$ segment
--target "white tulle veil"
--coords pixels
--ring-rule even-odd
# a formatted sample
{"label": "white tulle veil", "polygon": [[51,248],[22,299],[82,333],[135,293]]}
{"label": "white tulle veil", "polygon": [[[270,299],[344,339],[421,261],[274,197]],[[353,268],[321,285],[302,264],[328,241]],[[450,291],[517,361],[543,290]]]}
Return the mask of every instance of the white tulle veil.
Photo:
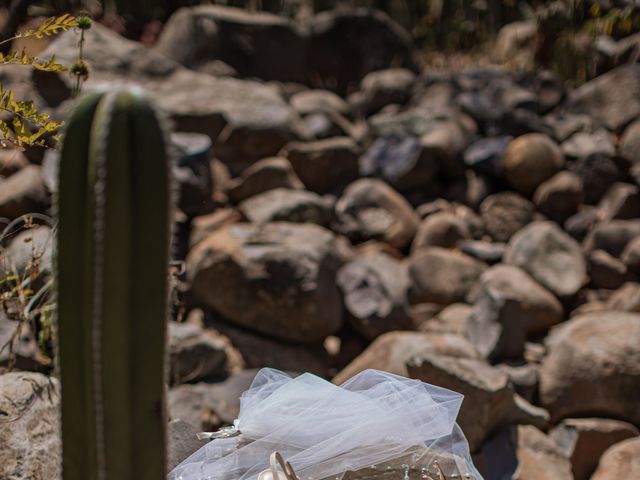
{"label": "white tulle veil", "polygon": [[250,388],[241,396],[239,415],[232,430],[235,436],[215,439],[190,456],[170,473],[169,480],[253,480],[268,467],[270,455],[277,450],[290,462],[301,480],[341,479],[346,471],[353,471],[401,458],[428,469],[436,460],[461,477],[481,479],[470,458],[467,443],[455,420],[463,398],[460,394],[415,380],[375,370],[365,370],[339,386],[310,374],[303,374],[294,378],[277,370],[265,368],[259,371]]}

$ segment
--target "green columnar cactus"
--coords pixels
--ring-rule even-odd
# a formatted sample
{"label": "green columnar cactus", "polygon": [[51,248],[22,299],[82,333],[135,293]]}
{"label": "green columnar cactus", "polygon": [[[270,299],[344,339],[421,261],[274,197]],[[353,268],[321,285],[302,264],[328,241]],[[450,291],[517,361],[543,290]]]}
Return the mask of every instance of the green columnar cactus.
{"label": "green columnar cactus", "polygon": [[79,101],[68,123],[61,156],[57,205],[58,222],[57,273],[58,328],[58,354],[62,384],[63,480],[162,480],[166,477],[165,456],[165,349],[171,209],[170,168],[164,134],[157,116],[147,100],[136,89],[90,93]]}

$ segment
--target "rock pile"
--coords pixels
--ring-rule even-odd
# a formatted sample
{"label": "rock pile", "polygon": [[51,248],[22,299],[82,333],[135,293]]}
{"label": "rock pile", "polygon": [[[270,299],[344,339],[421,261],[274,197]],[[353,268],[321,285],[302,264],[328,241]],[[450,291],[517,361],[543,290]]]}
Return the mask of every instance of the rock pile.
{"label": "rock pile", "polygon": [[[213,428],[234,418],[238,406],[232,402],[250,381],[254,369],[266,365],[294,371],[312,371],[340,382],[369,367],[414,377],[465,393],[460,421],[486,479],[609,479],[638,477],[640,396],[640,63],[618,67],[571,92],[549,73],[515,73],[497,68],[481,68],[445,73],[416,70],[407,33],[379,13],[322,13],[303,28],[277,17],[218,7],[183,8],[171,18],[154,50],[98,26],[87,33],[85,56],[95,69],[86,88],[116,79],[143,84],[180,131],[195,134],[180,141],[203,146],[205,153],[180,164],[181,210],[179,232],[187,274],[179,292],[188,313],[185,324],[171,324],[171,416],[193,423],[196,428]],[[33,211],[49,212],[52,186],[44,174],[55,159],[2,152],[0,170],[0,216],[11,218]],[[51,84],[28,76],[21,79],[39,103],[63,119],[71,98],[51,102]],[[52,42],[46,53],[64,61],[74,58],[76,37],[69,33]],[[18,377],[1,376],[0,383],[22,385]],[[0,316],[0,332],[6,332],[12,321]],[[10,443],[28,441],[17,428]],[[27,473],[11,473],[7,479],[30,478]],[[46,448],[39,437],[32,440],[34,449]],[[190,429],[175,423],[175,436]],[[215,386],[198,380],[225,380]],[[11,395],[24,396],[21,385]]]}

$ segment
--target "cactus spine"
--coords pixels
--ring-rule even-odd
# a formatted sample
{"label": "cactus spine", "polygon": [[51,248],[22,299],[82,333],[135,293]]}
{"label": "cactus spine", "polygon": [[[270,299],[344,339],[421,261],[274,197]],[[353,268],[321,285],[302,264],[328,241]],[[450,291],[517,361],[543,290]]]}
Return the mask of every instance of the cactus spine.
{"label": "cactus spine", "polygon": [[58,304],[58,354],[62,386],[63,480],[162,480],[166,477],[165,456],[166,425],[164,395],[166,330],[171,197],[170,168],[164,134],[154,110],[138,90],[126,89],[88,94],[79,101],[68,123],[61,155],[58,200],[57,294]]}

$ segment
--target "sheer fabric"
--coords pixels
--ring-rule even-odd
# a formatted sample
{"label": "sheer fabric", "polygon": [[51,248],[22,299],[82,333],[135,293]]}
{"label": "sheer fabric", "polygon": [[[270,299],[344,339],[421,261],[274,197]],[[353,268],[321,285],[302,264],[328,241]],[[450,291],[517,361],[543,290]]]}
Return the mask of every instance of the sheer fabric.
{"label": "sheer fabric", "polygon": [[407,456],[407,452],[413,452],[410,460],[428,468],[436,460],[463,477],[481,479],[470,458],[467,443],[455,420],[463,398],[460,394],[416,380],[374,370],[365,370],[339,386],[307,373],[293,378],[277,370],[265,368],[259,371],[250,388],[241,396],[239,417],[234,423],[240,435],[213,440],[185,460],[170,473],[168,480],[253,480],[268,467],[270,454],[277,450],[289,461],[301,479],[341,478],[345,473]]}

